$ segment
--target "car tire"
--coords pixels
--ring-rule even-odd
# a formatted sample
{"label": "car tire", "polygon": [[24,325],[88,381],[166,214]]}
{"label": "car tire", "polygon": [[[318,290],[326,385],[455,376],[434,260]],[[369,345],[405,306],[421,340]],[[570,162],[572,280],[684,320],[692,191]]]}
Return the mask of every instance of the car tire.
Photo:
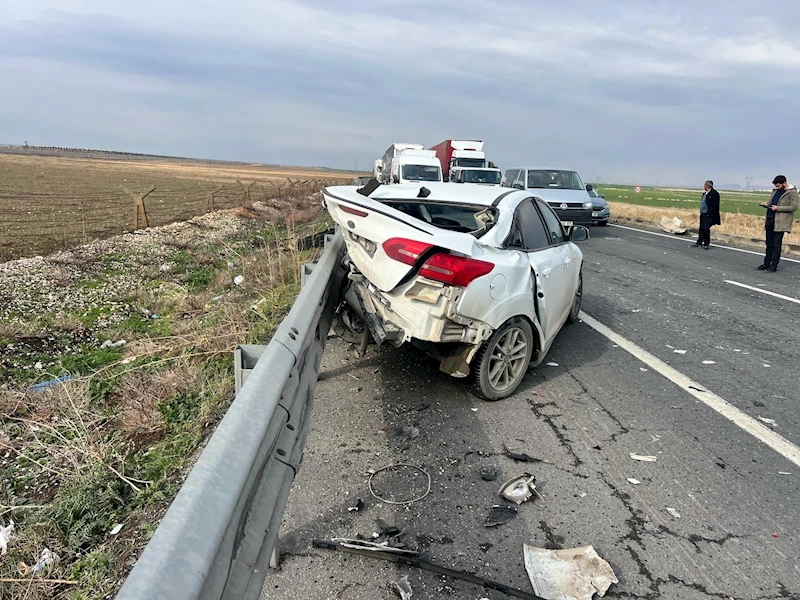
{"label": "car tire", "polygon": [[[527,320],[521,317],[513,317],[500,326],[482,346],[472,362],[469,383],[469,389],[472,394],[487,401],[494,401],[503,399],[514,393],[521,383],[529,367],[535,344],[535,340],[531,326]],[[516,348],[516,352],[511,352]]]}
{"label": "car tire", "polygon": [[570,312],[567,319],[569,323],[574,323],[578,322],[581,308],[582,298],[582,274],[580,274],[578,284]]}
{"label": "car tire", "polygon": [[598,221],[597,224],[601,226],[605,226],[608,225],[608,221],[607,220],[605,221]]}

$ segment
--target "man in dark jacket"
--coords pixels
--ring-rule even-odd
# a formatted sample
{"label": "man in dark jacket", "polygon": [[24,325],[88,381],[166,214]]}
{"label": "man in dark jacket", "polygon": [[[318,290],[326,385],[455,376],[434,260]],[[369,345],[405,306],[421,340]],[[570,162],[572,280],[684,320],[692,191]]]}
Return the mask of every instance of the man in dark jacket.
{"label": "man in dark jacket", "polygon": [[712,226],[721,224],[720,211],[720,198],[719,194],[713,187],[713,181],[707,180],[704,184],[704,192],[701,198],[700,215],[699,236],[697,241],[693,246],[698,247],[702,246],[708,251],[710,243],[710,231]]}
{"label": "man in dark jacket", "polygon": [[757,269],[769,272],[776,272],[781,253],[784,234],[791,232],[794,219],[794,212],[800,208],[800,197],[795,186],[788,183],[786,177],[778,174],[773,180],[774,190],[771,196],[770,202],[761,203],[761,206],[767,209],[765,224],[765,230],[766,252],[763,264],[758,266]]}

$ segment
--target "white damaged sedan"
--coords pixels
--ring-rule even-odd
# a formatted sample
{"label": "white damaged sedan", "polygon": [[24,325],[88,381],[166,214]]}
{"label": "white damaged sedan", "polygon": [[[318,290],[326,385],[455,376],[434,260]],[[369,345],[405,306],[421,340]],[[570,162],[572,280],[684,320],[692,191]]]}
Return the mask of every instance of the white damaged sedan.
{"label": "white damaged sedan", "polygon": [[514,393],[530,365],[540,365],[564,322],[578,320],[582,294],[582,251],[572,242],[589,238],[585,227],[564,228],[553,210],[531,191],[440,183],[381,186],[373,181],[362,188],[349,186],[323,188],[323,203],[344,234],[350,271],[345,296],[345,322],[363,323],[377,344],[410,342],[423,347],[441,360],[441,370],[456,377],[469,377],[471,392],[487,400],[499,400]]}

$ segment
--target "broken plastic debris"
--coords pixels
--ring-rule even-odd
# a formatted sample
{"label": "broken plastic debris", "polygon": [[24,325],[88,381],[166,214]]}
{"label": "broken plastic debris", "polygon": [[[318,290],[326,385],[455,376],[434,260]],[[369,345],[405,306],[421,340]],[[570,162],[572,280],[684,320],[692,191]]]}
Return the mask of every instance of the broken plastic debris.
{"label": "broken plastic debris", "polygon": [[33,385],[28,388],[28,393],[35,392],[40,392],[45,390],[60,383],[62,383],[70,380],[70,375],[66,375],[61,377],[43,382]]}
{"label": "broken plastic debris", "polygon": [[509,506],[493,505],[486,519],[484,525],[487,527],[491,527],[501,525],[506,523],[513,519],[517,516],[517,508],[513,506]]}
{"label": "broken plastic debris", "polygon": [[9,520],[9,525],[4,527],[0,526],[0,555],[5,555],[7,552],[8,545],[11,539],[14,528],[14,523],[13,519]]}
{"label": "broken plastic debris", "polygon": [[763,366],[766,368],[770,368],[772,366],[769,364],[764,364]]}
{"label": "broken plastic debris", "polygon": [[777,423],[774,419],[765,418],[761,416],[757,416],[758,420],[764,423],[772,426],[777,427]]}
{"label": "broken plastic debris", "polygon": [[399,581],[393,582],[393,586],[400,596],[401,600],[408,600],[412,598],[413,592],[407,575],[404,575]]}
{"label": "broken plastic debris", "polygon": [[35,370],[40,371],[43,369],[43,365],[41,361],[39,361],[35,363],[34,368]]}
{"label": "broken plastic debris", "polygon": [[535,481],[535,477],[528,473],[511,479],[504,483],[499,490],[498,494],[507,500],[519,504],[528,501],[536,490]]}
{"label": "broken plastic debris", "polygon": [[481,468],[480,476],[483,480],[488,481],[492,481],[496,480],[499,474],[499,468],[495,465],[486,465]]}
{"label": "broken plastic debris", "polygon": [[672,351],[675,353],[682,354],[686,354],[687,351],[685,350],[676,349]]}
{"label": "broken plastic debris", "polygon": [[668,507],[667,506],[666,510],[670,515],[677,519],[680,519],[681,517],[680,513],[674,508]]}
{"label": "broken plastic debris", "polygon": [[546,363],[546,366],[553,367],[558,367],[559,365],[558,363],[554,362],[550,362]]}
{"label": "broken plastic debris", "polygon": [[356,506],[348,507],[348,512],[357,512],[361,510],[365,505],[365,504],[363,500],[364,499],[358,498],[357,503],[354,505]]}
{"label": "broken plastic debris", "polygon": [[706,360],[702,361],[702,364],[709,365],[717,364],[716,363],[716,362],[712,360]]}
{"label": "broken plastic debris", "polygon": [[647,462],[654,462],[658,461],[656,456],[641,455],[633,453],[630,453],[630,458],[635,460]]}
{"label": "broken plastic debris", "polygon": [[632,484],[635,485],[639,485],[641,482],[638,480],[634,478],[627,478],[627,481]]}
{"label": "broken plastic debris", "polygon": [[123,346],[127,344],[127,341],[123,339],[115,342],[112,342],[109,338],[100,345],[100,349],[113,348],[118,348]]}
{"label": "broken plastic debris", "polygon": [[640,371],[642,372],[646,372],[649,370],[643,367],[640,367]]}
{"label": "broken plastic debris", "polygon": [[378,543],[364,540],[345,538],[332,538],[331,542],[346,548],[365,550],[415,556],[419,555],[419,551],[391,546],[388,541]]}
{"label": "broken plastic debris", "polygon": [[50,566],[56,564],[59,560],[59,555],[53,552],[49,549],[45,548],[42,553],[38,562],[29,569],[33,573],[38,573],[44,571]]}
{"label": "broken plastic debris", "polygon": [[472,413],[473,412],[477,412],[478,410],[478,408],[471,408]]}
{"label": "broken plastic debris", "polygon": [[678,217],[669,217],[666,215],[662,215],[658,224],[659,228],[668,233],[679,235],[687,234],[687,229]]}
{"label": "broken plastic debris", "polygon": [[402,533],[402,529],[394,525],[390,525],[378,517],[375,521],[379,529],[381,534],[391,537],[396,536]]}
{"label": "broken plastic debris", "polygon": [[543,460],[531,456],[526,453],[522,452],[519,453],[511,451],[503,444],[504,455],[516,461],[521,462],[526,462],[535,463],[544,462]]}
{"label": "broken plastic debris", "polygon": [[791,475],[791,472],[786,472],[780,471],[782,472],[778,472],[779,475]]}
{"label": "broken plastic debris", "polygon": [[233,279],[233,283],[238,286],[241,286],[244,281],[244,277],[242,275],[238,275]]}
{"label": "broken plastic debris", "polygon": [[555,550],[534,547],[524,544],[524,558],[526,570],[536,595],[546,600],[591,600],[595,593],[600,597],[604,596],[611,585],[619,582],[609,563],[600,558],[592,546],[571,549]]}
{"label": "broken plastic debris", "polygon": [[[418,428],[410,426],[401,426],[397,427],[395,431],[397,436],[402,437],[409,439],[414,439],[418,437],[421,431]],[[355,389],[360,389],[359,387]]]}
{"label": "broken plastic debris", "polygon": [[124,525],[125,524],[116,524],[110,532],[110,535],[114,536],[118,534],[122,529]]}

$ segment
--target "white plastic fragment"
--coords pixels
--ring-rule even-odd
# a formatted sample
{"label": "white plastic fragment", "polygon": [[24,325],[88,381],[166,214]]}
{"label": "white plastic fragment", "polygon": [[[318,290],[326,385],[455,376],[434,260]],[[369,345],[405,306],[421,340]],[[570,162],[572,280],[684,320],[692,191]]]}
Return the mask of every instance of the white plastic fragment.
{"label": "white plastic fragment", "polygon": [[685,350],[676,349],[672,352],[679,354],[685,354],[688,352]]}
{"label": "white plastic fragment", "polygon": [[657,462],[657,456],[641,455],[633,453],[630,453],[630,458],[635,460],[647,462]]}
{"label": "white plastic fragment", "polygon": [[113,348],[118,348],[126,345],[127,341],[123,339],[113,342],[109,338],[100,345],[100,349]]}
{"label": "white plastic fragment", "polygon": [[791,472],[786,472],[782,471],[777,473],[780,475],[791,475]]}
{"label": "white plastic fragment", "polygon": [[125,524],[116,524],[109,533],[113,536],[117,535],[122,529],[124,525]]}
{"label": "white plastic fragment", "polygon": [[641,367],[639,368],[641,372],[646,372],[649,370],[643,367]]}
{"label": "white plastic fragment", "polygon": [[772,426],[777,427],[777,423],[774,419],[765,418],[761,416],[757,416],[758,420],[764,423]]}
{"label": "white plastic fragment", "polygon": [[771,368],[771,365],[769,364],[764,364],[763,366],[766,368]]}
{"label": "white plastic fragment", "polygon": [[716,362],[712,360],[706,360],[702,361],[702,364],[707,365],[711,365],[716,364]]}
{"label": "white plastic fragment", "polygon": [[632,484],[635,485],[639,485],[641,482],[638,480],[634,478],[627,478],[627,481]]}
{"label": "white plastic fragment", "polygon": [[4,527],[0,526],[0,555],[6,555],[8,546],[12,537],[12,533],[14,529],[14,524],[13,519],[9,521],[9,525]]}
{"label": "white plastic fragment", "polygon": [[596,593],[598,597],[603,597],[611,585],[619,581],[609,563],[600,558],[592,546],[559,550],[551,550],[530,546],[524,543],[524,558],[526,570],[536,595],[547,600],[591,600]]}
{"label": "white plastic fragment", "polygon": [[471,411],[476,412],[478,411],[478,408],[471,408]]}
{"label": "white plastic fragment", "polygon": [[413,597],[413,592],[407,575],[405,575],[398,581],[393,583],[395,590],[399,593],[401,600],[409,600]]}
{"label": "white plastic fragment", "polygon": [[46,547],[42,552],[38,563],[31,567],[31,573],[38,573],[45,570],[52,565],[58,563],[60,556]]}
{"label": "white plastic fragment", "polygon": [[667,507],[666,510],[670,515],[677,519],[680,519],[681,517],[680,513],[674,508],[670,507]]}
{"label": "white plastic fragment", "polygon": [[233,279],[233,283],[238,286],[241,286],[244,281],[244,277],[242,275],[238,275]]}
{"label": "white plastic fragment", "polygon": [[559,365],[558,363],[554,362],[550,362],[546,363],[546,366],[553,367],[558,367]]}

